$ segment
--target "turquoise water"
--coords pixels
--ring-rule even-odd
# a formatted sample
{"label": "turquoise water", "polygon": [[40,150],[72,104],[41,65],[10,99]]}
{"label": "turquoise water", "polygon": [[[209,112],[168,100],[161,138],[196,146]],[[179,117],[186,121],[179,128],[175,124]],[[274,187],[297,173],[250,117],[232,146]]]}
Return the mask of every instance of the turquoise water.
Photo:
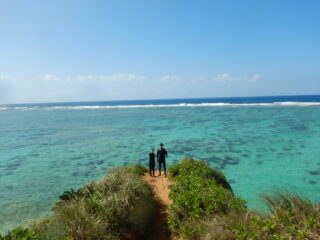
{"label": "turquoise water", "polygon": [[72,108],[59,108],[1,109],[0,115],[0,232],[27,223],[29,219],[47,215],[62,192],[71,188],[77,188],[89,181],[99,179],[109,167],[134,163],[147,164],[149,147],[157,147],[160,142],[164,143],[169,153],[168,161],[169,165],[185,157],[191,157],[207,161],[210,166],[218,168],[225,173],[236,194],[248,201],[248,207],[256,209],[264,208],[258,195],[283,190],[300,193],[316,201],[320,201],[320,106],[316,105],[277,104],[273,105],[242,105],[214,105],[126,107],[100,108],[94,107]]}

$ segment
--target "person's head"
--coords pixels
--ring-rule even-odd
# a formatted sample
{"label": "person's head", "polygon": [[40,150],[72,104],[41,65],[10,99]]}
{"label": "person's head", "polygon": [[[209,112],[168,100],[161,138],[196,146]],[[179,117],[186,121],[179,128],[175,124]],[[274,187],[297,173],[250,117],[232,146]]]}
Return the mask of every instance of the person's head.
{"label": "person's head", "polygon": [[163,143],[160,143],[159,147],[161,148],[159,149],[162,149],[164,145]]}
{"label": "person's head", "polygon": [[152,154],[154,152],[154,148],[151,148],[150,151]]}

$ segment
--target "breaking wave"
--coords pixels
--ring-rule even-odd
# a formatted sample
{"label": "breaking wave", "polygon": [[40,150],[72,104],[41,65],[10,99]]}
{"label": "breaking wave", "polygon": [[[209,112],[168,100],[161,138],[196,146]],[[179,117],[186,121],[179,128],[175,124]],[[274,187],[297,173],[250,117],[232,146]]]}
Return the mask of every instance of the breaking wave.
{"label": "breaking wave", "polygon": [[224,103],[190,103],[168,104],[156,104],[134,105],[97,105],[89,106],[91,105],[75,106],[44,106],[10,106],[0,107],[0,111],[3,110],[74,110],[97,109],[116,109],[137,108],[151,108],[174,107],[230,107],[253,106],[267,106],[271,107],[284,106],[299,106],[303,107],[308,106],[320,106],[320,102],[284,102],[262,103]]}

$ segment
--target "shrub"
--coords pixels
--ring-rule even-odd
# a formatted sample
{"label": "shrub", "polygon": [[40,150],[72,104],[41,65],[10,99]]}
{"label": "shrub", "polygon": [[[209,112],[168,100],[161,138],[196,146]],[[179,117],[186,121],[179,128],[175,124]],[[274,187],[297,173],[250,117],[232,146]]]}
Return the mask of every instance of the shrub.
{"label": "shrub", "polygon": [[170,229],[178,234],[187,237],[193,238],[203,231],[203,227],[197,224],[195,225],[191,223],[207,216],[215,214],[226,214],[231,211],[243,212],[246,209],[244,201],[234,196],[231,191],[231,188],[224,175],[220,172],[212,169],[203,162],[197,161],[190,159],[185,159],[180,163],[173,165],[169,170],[169,176],[175,183],[170,186],[170,192],[169,197],[173,200],[173,204],[169,207],[169,213],[168,222]]}
{"label": "shrub", "polygon": [[209,168],[205,163],[190,159],[186,159],[181,162],[172,166],[169,170],[169,176],[176,183],[171,186],[170,198],[174,200],[169,210],[168,222],[171,230],[177,235],[185,239],[202,240],[249,240],[291,240],[289,239],[301,240],[305,239],[312,240],[320,239],[320,205],[313,203],[294,194],[281,193],[271,196],[262,196],[269,209],[270,214],[264,214],[254,211],[250,211],[245,208],[245,202],[232,194],[226,179],[222,173]]}
{"label": "shrub", "polygon": [[304,199],[294,194],[279,194],[271,196],[263,196],[270,210],[270,215],[264,215],[260,213],[251,211],[236,213],[231,212],[224,215],[213,215],[206,218],[203,218],[197,223],[198,229],[200,225],[204,230],[194,235],[192,239],[220,239],[224,240],[231,239],[245,240],[249,239],[254,240],[290,240],[288,239],[302,240],[306,239],[311,240],[315,240],[320,239],[320,216],[319,205],[310,203],[310,201]]}
{"label": "shrub", "polygon": [[32,240],[39,239],[33,231],[27,228],[17,228],[13,230],[8,232],[5,236],[2,236],[0,233],[0,239],[3,240]]}
{"label": "shrub", "polygon": [[232,192],[232,189],[226,178],[223,173],[215,169],[210,168],[207,164],[208,163],[201,161],[197,161],[189,158],[185,158],[187,159],[184,159],[180,162],[173,165],[169,168],[169,175],[171,179],[176,180],[177,175],[178,176],[191,176],[195,177],[197,176],[203,179],[212,179],[216,181],[216,183],[222,186],[226,189]]}
{"label": "shrub", "polygon": [[108,175],[99,181],[90,183],[78,190],[73,190],[65,192],[60,196],[60,200],[56,205],[54,209],[54,216],[39,223],[34,223],[32,227],[43,239],[54,239],[61,240],[69,237],[74,240],[113,239],[121,239],[124,234],[142,234],[147,231],[149,222],[153,216],[155,210],[156,204],[151,187],[140,178],[144,173],[145,169],[137,164],[129,167],[120,167],[109,171]]}

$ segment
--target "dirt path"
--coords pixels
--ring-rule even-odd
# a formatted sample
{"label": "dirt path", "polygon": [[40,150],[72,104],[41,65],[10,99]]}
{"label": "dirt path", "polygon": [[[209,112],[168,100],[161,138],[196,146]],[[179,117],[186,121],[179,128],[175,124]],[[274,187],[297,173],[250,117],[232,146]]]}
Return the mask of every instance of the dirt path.
{"label": "dirt path", "polygon": [[167,240],[171,239],[170,235],[170,231],[168,229],[167,222],[168,210],[167,212],[168,207],[172,204],[172,200],[170,200],[168,196],[169,192],[168,185],[172,184],[167,177],[164,177],[164,175],[158,176],[158,171],[156,171],[155,176],[157,177],[150,177],[149,173],[146,173],[144,177],[143,178],[146,182],[152,186],[156,197],[159,201],[160,203],[158,215],[155,220],[153,226],[151,233],[151,237],[150,235],[148,239],[153,240]]}

